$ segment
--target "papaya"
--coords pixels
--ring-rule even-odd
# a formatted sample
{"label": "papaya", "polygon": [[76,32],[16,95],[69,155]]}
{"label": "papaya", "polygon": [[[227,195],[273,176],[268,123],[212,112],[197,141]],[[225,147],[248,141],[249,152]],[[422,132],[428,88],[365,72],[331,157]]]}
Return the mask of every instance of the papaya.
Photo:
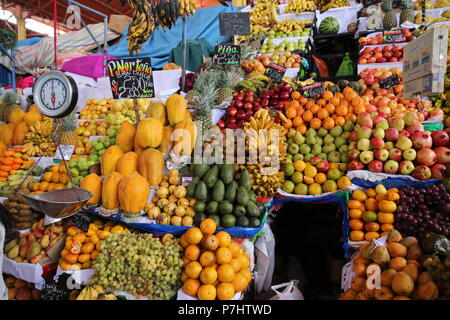
{"label": "papaya", "polygon": [[19,107],[13,107],[8,116],[8,122],[13,124],[17,124],[24,120],[25,115],[25,111],[23,110]]}
{"label": "papaya", "polygon": [[17,124],[14,129],[13,137],[12,141],[13,145],[23,145],[25,140],[26,135],[29,131],[29,128],[25,121],[22,121]]}
{"label": "papaya", "polygon": [[167,99],[166,104],[167,115],[169,123],[173,126],[180,122],[184,120],[185,114],[186,109],[187,111],[187,104],[185,98],[178,94],[173,94]]}
{"label": "papaya", "polygon": [[172,140],[174,145],[173,150],[177,155],[182,156],[191,155],[194,148],[197,135],[197,129],[194,122],[190,118],[186,118],[186,119],[176,124],[174,129],[172,133]]}
{"label": "papaya", "polygon": [[118,194],[118,187],[121,180],[123,176],[119,172],[114,172],[108,176],[104,181],[102,187],[102,206],[107,209],[115,209],[119,207]]}
{"label": "papaya", "polygon": [[167,122],[167,118],[166,109],[163,103],[158,101],[159,102],[152,102],[149,106],[146,111],[146,118],[154,118],[158,120],[162,123],[163,126],[165,126]]}
{"label": "papaya", "polygon": [[120,127],[116,137],[116,144],[120,147],[121,147],[124,153],[130,152],[133,148],[134,142],[134,138],[136,131],[135,127],[128,121],[124,121]]}
{"label": "papaya", "polygon": [[102,182],[101,178],[97,175],[93,173],[84,177],[80,185],[80,187],[87,190],[92,193],[93,197],[88,200],[87,204],[96,204],[101,201],[102,193]]}
{"label": "papaya", "polygon": [[118,190],[118,198],[120,207],[123,211],[134,214],[141,212],[144,208],[147,202],[150,195],[150,187],[146,179],[142,176],[136,172],[135,172],[130,175],[121,179],[119,183]]}
{"label": "papaya", "polygon": [[121,174],[123,176],[127,176],[138,170],[137,169],[138,155],[134,152],[127,152],[120,157],[117,163],[117,172]]}
{"label": "papaya", "polygon": [[137,142],[141,148],[158,148],[162,141],[163,127],[162,123],[158,120],[153,118],[146,118],[148,119],[141,120],[138,125],[136,132]]}
{"label": "papaya", "polygon": [[101,169],[101,173],[103,176],[107,176],[111,174],[113,172],[117,170],[117,163],[120,158],[124,153],[121,147],[117,145],[113,145],[106,149],[100,160]]}
{"label": "papaya", "polygon": [[162,135],[162,139],[161,143],[158,148],[159,151],[164,154],[169,154],[172,149],[173,145],[172,139],[173,127],[169,126],[164,126],[166,127],[163,127]]}
{"label": "papaya", "polygon": [[164,163],[164,159],[162,154],[159,150],[150,148],[143,151],[138,157],[138,161],[137,165],[138,171],[147,181],[151,185],[159,185],[163,179]]}
{"label": "papaya", "polygon": [[12,145],[13,141],[14,132],[15,126],[13,123],[8,123],[2,127],[1,134],[1,139],[8,147]]}

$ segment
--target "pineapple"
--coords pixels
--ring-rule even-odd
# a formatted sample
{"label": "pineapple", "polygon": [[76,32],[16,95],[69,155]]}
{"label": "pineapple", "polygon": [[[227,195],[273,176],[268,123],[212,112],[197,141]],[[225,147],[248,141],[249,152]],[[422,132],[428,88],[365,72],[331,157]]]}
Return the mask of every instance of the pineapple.
{"label": "pineapple", "polygon": [[395,13],[393,11],[392,0],[383,0],[383,2],[382,7],[385,12],[385,14],[383,18],[383,28],[386,29],[391,29],[397,27],[397,21]]}
{"label": "pineapple", "polygon": [[232,87],[234,75],[232,72],[228,72],[222,71],[220,73],[221,75],[220,80],[218,84],[219,85],[219,89],[216,100],[215,101],[217,105],[219,105],[228,97],[232,95]]}
{"label": "pineapple", "polygon": [[412,2],[412,0],[402,0],[401,5],[402,10],[400,16],[400,25],[405,22],[407,21],[414,22],[414,12]]}
{"label": "pineapple", "polygon": [[215,83],[211,82],[209,83],[205,83],[204,87],[200,88],[201,95],[197,98],[197,104],[194,113],[194,121],[201,121],[201,132],[203,136],[211,126],[212,115],[211,106],[213,105],[217,95],[218,90],[216,87]]}
{"label": "pineapple", "polygon": [[199,74],[192,89],[187,93],[186,98],[187,101],[189,105],[196,105],[197,103],[197,99],[201,94],[200,88],[204,87],[205,83],[206,83],[210,80],[208,80],[209,72],[207,72],[204,68]]}
{"label": "pineapple", "polygon": [[71,145],[78,145],[78,140],[77,135],[75,132],[76,128],[75,115],[75,113],[73,112],[67,116],[63,119],[61,124],[58,129],[57,136],[58,134],[58,140],[60,144]]}

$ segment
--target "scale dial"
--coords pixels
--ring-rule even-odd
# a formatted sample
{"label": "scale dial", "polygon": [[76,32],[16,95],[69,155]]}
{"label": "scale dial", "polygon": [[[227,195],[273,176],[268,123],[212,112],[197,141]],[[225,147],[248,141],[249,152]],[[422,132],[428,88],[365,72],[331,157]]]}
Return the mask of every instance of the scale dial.
{"label": "scale dial", "polygon": [[72,112],[76,106],[78,98],[78,90],[75,81],[70,77],[59,71],[52,71],[47,73],[46,73],[39,78],[34,85],[33,90],[33,97],[36,104],[40,111],[46,116],[54,118],[61,118],[66,116]]}

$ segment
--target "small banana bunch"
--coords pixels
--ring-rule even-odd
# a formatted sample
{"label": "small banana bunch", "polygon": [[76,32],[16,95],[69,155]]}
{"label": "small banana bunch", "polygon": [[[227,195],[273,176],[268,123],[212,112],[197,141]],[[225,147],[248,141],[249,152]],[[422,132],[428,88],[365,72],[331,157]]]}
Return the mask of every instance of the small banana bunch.
{"label": "small banana bunch", "polygon": [[56,145],[53,141],[52,135],[54,130],[53,119],[47,118],[43,120],[35,122],[29,126],[30,132],[26,134],[25,138],[25,142],[23,152],[31,157],[40,156],[53,156],[56,150]]}
{"label": "small banana bunch", "polygon": [[85,286],[78,296],[75,300],[117,300],[117,297],[113,294],[106,294],[104,289],[102,286],[98,285],[94,285],[92,286]]}
{"label": "small banana bunch", "polygon": [[131,55],[133,52],[140,53],[140,49],[143,43],[150,37],[153,32],[155,28],[155,22],[151,7],[150,2],[146,1],[129,0],[128,2],[130,6],[136,10],[130,25],[129,28],[127,37],[128,41],[128,49]]}
{"label": "small banana bunch", "polygon": [[54,128],[53,123],[53,121],[49,118],[46,119],[41,121],[34,122],[34,123],[30,125],[30,132],[45,137],[51,137]]}
{"label": "small banana bunch", "polygon": [[316,2],[317,8],[321,11],[319,12],[323,12],[329,9],[334,8],[345,7],[349,6],[349,0],[319,0]]}
{"label": "small banana bunch", "polygon": [[195,0],[178,0],[179,2],[179,13],[182,18],[188,17],[194,14],[196,9],[197,9],[197,5]]}
{"label": "small banana bunch", "polygon": [[282,31],[286,33],[289,33],[295,30],[299,30],[302,31],[305,27],[305,25],[310,22],[308,21],[297,21],[290,19],[286,19],[285,21],[277,23],[272,29],[272,30],[277,31]]}
{"label": "small banana bunch", "polygon": [[300,0],[289,0],[288,4],[285,10],[285,13],[291,13],[293,12],[298,14],[307,11],[314,11],[314,1]]}
{"label": "small banana bunch", "polygon": [[254,7],[250,12],[250,19],[251,25],[262,25],[269,26],[274,23],[278,22],[278,16],[277,12],[278,6],[278,1],[274,0],[259,0]]}

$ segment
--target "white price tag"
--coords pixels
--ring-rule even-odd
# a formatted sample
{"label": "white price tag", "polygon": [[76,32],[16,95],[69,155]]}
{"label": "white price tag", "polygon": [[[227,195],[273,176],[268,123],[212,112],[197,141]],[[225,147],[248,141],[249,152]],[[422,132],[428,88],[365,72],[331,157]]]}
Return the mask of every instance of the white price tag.
{"label": "white price tag", "polygon": [[[66,161],[70,160],[74,151],[75,147],[74,145],[59,145],[56,151],[56,154],[54,158],[56,160],[66,160]],[[61,154],[62,152],[62,154],[64,158],[62,158]]]}

